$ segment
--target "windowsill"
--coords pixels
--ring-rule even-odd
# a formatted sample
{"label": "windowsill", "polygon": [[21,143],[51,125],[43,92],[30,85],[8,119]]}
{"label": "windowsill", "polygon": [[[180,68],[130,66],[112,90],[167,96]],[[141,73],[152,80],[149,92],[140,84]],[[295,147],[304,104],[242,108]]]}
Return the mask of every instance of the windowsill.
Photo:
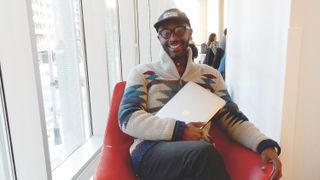
{"label": "windowsill", "polygon": [[102,140],[103,140],[102,136],[93,136],[89,139],[76,151],[66,160],[53,171],[52,172],[52,179],[55,180],[70,180],[75,178],[80,175],[85,168],[95,159],[95,157],[99,155],[101,147],[102,147]]}

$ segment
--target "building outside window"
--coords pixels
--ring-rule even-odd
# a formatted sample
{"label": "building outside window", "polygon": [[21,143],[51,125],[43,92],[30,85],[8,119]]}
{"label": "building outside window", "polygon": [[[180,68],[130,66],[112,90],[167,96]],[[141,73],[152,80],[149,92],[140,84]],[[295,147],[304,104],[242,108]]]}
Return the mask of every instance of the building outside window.
{"label": "building outside window", "polygon": [[40,74],[47,133],[51,164],[51,171],[56,168],[92,135],[91,128],[91,121],[87,71],[84,44],[84,35],[81,4],[81,0],[32,0],[32,7],[38,57],[39,70]]}

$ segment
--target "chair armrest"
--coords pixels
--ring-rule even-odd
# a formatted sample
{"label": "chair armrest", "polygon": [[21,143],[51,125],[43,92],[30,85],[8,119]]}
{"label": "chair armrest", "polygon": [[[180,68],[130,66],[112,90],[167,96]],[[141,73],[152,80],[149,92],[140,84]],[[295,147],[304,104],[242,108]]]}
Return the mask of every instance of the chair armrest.
{"label": "chair armrest", "polygon": [[112,146],[104,145],[103,149],[102,150],[98,167],[96,171],[96,174],[95,179],[98,180],[109,180],[113,179],[126,180],[137,180],[137,177],[135,176],[131,167],[130,157],[127,146]]}
{"label": "chair armrest", "polygon": [[272,165],[268,164],[265,170],[263,172],[260,167],[261,165],[261,158],[259,154],[233,141],[228,137],[219,129],[214,125],[210,130],[209,134],[212,136],[217,149],[221,154],[224,160],[227,169],[230,175],[233,180],[244,180],[242,179],[251,180],[258,180],[256,179],[262,180],[269,179],[272,173]]}
{"label": "chair armrest", "polygon": [[105,132],[104,140],[104,144],[102,148],[99,163],[96,171],[95,180],[108,180],[112,179],[135,180],[137,179],[132,170],[129,152],[129,147],[133,142],[133,138],[126,134],[121,131],[118,124],[118,112],[125,86],[125,82],[120,82],[115,86],[113,94],[110,105],[109,114],[107,125]]}

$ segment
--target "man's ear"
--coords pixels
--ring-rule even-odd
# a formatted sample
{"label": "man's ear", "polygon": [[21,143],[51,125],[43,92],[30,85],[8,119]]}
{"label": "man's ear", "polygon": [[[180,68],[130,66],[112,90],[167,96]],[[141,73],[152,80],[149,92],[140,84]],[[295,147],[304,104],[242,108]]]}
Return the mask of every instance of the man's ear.
{"label": "man's ear", "polygon": [[189,36],[188,39],[191,40],[192,36],[192,28],[189,32]]}

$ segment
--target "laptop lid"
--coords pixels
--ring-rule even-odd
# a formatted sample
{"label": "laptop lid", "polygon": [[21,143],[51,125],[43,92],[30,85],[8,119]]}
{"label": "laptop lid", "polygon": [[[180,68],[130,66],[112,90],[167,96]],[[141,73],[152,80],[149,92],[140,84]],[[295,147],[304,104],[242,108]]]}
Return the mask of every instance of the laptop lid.
{"label": "laptop lid", "polygon": [[208,122],[213,116],[216,112],[224,106],[226,102],[221,98],[208,90],[197,84],[193,82],[189,82],[177,92],[175,96],[170,99],[155,115],[161,118],[174,118],[178,120],[185,121],[186,123],[193,122]]}

